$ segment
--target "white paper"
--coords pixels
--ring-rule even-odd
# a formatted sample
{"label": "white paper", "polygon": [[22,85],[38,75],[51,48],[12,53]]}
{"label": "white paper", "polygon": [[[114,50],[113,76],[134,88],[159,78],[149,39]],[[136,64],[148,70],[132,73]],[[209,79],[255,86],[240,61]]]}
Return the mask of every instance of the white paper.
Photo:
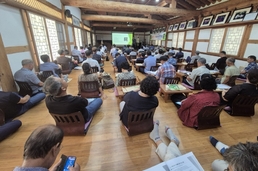
{"label": "white paper", "polygon": [[225,84],[217,84],[217,89],[230,89],[231,87]]}
{"label": "white paper", "polygon": [[204,171],[204,170],[192,152],[190,152],[185,154],[167,161],[161,163],[148,169],[144,170],[145,171]]}

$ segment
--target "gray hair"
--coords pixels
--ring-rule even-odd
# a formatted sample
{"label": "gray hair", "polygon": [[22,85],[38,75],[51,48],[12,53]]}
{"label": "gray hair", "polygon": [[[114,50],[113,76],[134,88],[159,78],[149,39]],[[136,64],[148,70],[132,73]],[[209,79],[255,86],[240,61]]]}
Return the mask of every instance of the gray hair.
{"label": "gray hair", "polygon": [[226,59],[228,60],[227,61],[234,64],[235,62],[235,58],[231,57],[230,57]]}
{"label": "gray hair", "polygon": [[22,65],[23,66],[34,62],[30,59],[24,59],[24,61],[23,59],[21,63]]}
{"label": "gray hair", "polygon": [[200,58],[196,61],[204,65],[205,63],[206,65],[206,59],[204,58]]}
{"label": "gray hair", "polygon": [[223,154],[224,160],[228,162],[230,166],[232,166],[234,171],[242,171],[246,170],[251,171],[257,171],[258,169],[258,143],[247,142],[246,144],[240,143],[236,145],[231,146],[230,148],[226,149],[225,153]]}
{"label": "gray hair", "polygon": [[60,94],[60,90],[62,86],[61,82],[56,81],[55,78],[56,77],[51,76],[47,78],[44,83],[43,87],[43,91],[47,94],[54,96],[56,96]]}

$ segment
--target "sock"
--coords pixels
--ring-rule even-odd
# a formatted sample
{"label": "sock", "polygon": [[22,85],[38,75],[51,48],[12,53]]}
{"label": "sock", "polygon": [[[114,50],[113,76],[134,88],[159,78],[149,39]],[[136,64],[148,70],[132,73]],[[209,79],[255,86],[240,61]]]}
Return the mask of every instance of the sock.
{"label": "sock", "polygon": [[222,154],[224,153],[227,148],[228,148],[230,147],[226,145],[214,138],[215,137],[210,136],[209,139],[210,137],[210,141],[213,146]]}
{"label": "sock", "polygon": [[174,141],[175,142],[177,146],[179,146],[179,142],[180,143],[178,139],[174,134],[171,129],[167,126],[165,126],[165,131],[166,135],[169,139]]}
{"label": "sock", "polygon": [[159,134],[159,121],[158,119],[155,123],[154,121],[154,127],[149,136],[155,143],[160,140],[161,140]]}

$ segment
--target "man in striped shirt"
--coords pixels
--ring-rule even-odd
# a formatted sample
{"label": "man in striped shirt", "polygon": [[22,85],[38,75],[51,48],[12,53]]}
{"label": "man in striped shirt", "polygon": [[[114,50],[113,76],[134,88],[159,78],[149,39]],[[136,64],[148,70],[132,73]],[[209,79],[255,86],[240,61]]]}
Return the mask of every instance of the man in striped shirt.
{"label": "man in striped shirt", "polygon": [[155,76],[156,76],[157,80],[158,78],[160,83],[164,83],[165,77],[175,77],[176,72],[174,66],[167,62],[168,58],[167,56],[161,56],[160,59],[161,64],[162,64],[158,69]]}

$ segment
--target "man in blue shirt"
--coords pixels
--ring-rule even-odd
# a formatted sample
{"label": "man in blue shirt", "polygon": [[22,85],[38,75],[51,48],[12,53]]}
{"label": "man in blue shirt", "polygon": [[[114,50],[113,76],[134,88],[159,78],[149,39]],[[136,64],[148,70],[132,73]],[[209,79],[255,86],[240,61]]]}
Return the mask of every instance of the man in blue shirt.
{"label": "man in blue shirt", "polygon": [[145,58],[143,65],[144,66],[145,66],[144,70],[140,68],[140,71],[145,73],[149,73],[151,66],[156,66],[156,58],[155,57],[151,55],[151,51],[147,51],[147,56],[149,57]]}
{"label": "man in blue shirt", "polygon": [[175,53],[171,52],[169,52],[168,54],[169,60],[168,58],[168,63],[172,65],[176,65],[177,63],[177,61],[174,57]]}
{"label": "man in blue shirt", "polygon": [[242,73],[239,75],[239,79],[240,78],[246,79],[246,75],[250,69],[257,69],[258,67],[256,61],[256,56],[252,55],[251,55],[247,58],[248,66],[243,69],[240,73]]}
{"label": "man in blue shirt", "polygon": [[[56,64],[52,62],[50,62],[50,59],[48,55],[41,55],[40,59],[41,57],[41,60],[45,63],[41,64],[40,65],[40,71],[52,71],[54,75],[54,76],[58,77],[58,76],[60,73],[61,66]],[[58,71],[59,69],[59,73]]]}
{"label": "man in blue shirt", "polygon": [[30,59],[26,59],[22,60],[22,65],[23,67],[14,74],[14,79],[21,82],[27,82],[31,88],[33,92],[33,94],[35,94],[42,91],[43,82],[40,81],[36,74],[32,71],[34,67],[33,61]]}

